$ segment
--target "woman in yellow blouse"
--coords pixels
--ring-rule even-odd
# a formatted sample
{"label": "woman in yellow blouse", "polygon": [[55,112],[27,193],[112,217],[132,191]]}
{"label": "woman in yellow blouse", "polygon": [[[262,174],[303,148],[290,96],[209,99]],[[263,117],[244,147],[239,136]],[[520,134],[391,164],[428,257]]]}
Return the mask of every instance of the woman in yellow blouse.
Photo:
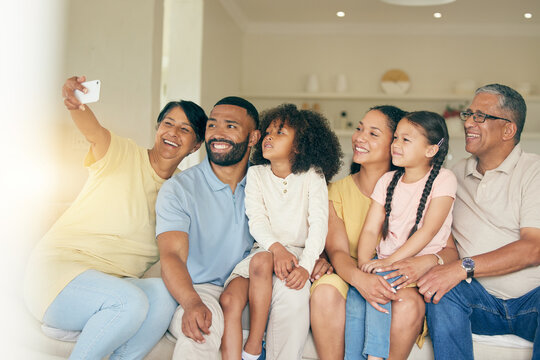
{"label": "woman in yellow blouse", "polygon": [[89,172],[89,177],[80,194],[37,245],[30,258],[25,285],[25,298],[31,313],[48,327],[72,331],[81,331],[70,359],[101,359],[110,354],[110,359],[142,359],[159,340],[167,329],[177,305],[160,279],[139,279],[151,265],[158,261],[159,253],[155,238],[155,203],[158,191],[164,181],[172,176],[183,159],[202,145],[207,117],[199,106],[189,101],[169,102],[159,114],[154,146],[151,150],[138,146],[133,140],[120,137],[101,126],[89,107],[80,103],[74,95],[74,90],[86,91],[82,84],[85,80],[85,76],[68,78],[63,87],[64,103],[76,125],[91,145],[84,162]]}
{"label": "woman in yellow blouse", "polygon": [[[392,303],[392,317],[390,359],[407,359],[415,340],[422,329],[425,307],[423,299],[416,290],[405,288],[394,293],[389,285],[381,276],[364,273],[356,266],[358,240],[371,202],[370,196],[379,178],[390,169],[391,163],[390,146],[393,140],[393,134],[399,120],[404,116],[405,112],[393,106],[384,105],[371,108],[360,122],[352,137],[353,161],[350,176],[329,185],[329,226],[325,250],[336,273],[324,276],[314,282],[311,291],[311,326],[317,351],[321,360],[344,358],[345,307],[348,287],[353,285],[371,305],[382,311],[379,305],[389,301],[401,299]],[[402,275],[414,281],[437,264],[438,257],[431,255],[407,259],[393,265]],[[450,238],[448,245],[438,254],[445,260],[455,256],[455,246]]]}

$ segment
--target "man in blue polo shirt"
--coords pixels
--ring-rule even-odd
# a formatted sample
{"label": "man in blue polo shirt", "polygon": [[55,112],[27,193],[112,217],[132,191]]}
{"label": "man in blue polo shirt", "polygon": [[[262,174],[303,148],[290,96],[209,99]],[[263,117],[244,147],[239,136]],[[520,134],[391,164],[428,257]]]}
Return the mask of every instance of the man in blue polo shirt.
{"label": "man in blue polo shirt", "polygon": [[[163,185],[159,193],[156,205],[156,229],[161,258],[163,280],[171,293],[180,304],[174,316],[169,329],[177,339],[173,359],[218,359],[224,326],[223,313],[218,301],[225,282],[235,265],[249,253],[254,241],[249,233],[248,220],[245,214],[244,197],[245,178],[251,148],[259,139],[257,110],[246,100],[235,97],[228,97],[221,100],[214,106],[207,123],[205,138],[208,157],[202,163],[174,176]],[[278,283],[274,288],[268,326],[267,347],[267,359],[293,359],[301,357],[305,340],[302,329],[297,329],[295,325],[303,326],[301,321],[294,322],[286,321],[297,316],[309,317],[309,311],[298,298],[302,293]],[[313,270],[312,279],[325,273],[330,267],[326,260],[320,259]]]}
{"label": "man in blue polo shirt", "polygon": [[260,138],[257,109],[249,102],[238,97],[228,97],[219,101],[212,110],[205,134],[206,148],[208,157],[199,164],[173,177],[163,184],[156,203],[156,232],[160,251],[163,281],[179,305],[171,323],[170,330],[177,339],[173,359],[217,359],[224,327],[223,314],[219,302],[224,283],[237,263],[249,253],[254,241],[249,232],[244,203],[244,191],[250,150]]}

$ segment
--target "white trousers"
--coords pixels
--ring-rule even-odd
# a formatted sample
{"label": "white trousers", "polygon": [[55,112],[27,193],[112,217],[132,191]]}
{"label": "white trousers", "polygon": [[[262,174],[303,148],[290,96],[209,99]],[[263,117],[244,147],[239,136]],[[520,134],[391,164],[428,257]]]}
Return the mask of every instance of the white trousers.
{"label": "white trousers", "polygon": [[220,357],[220,350],[221,340],[224,329],[224,315],[219,303],[219,297],[225,288],[211,284],[195,284],[194,287],[203,302],[209,309],[212,315],[212,323],[208,335],[203,335],[206,343],[200,344],[185,336],[182,331],[182,319],[184,312],[183,308],[179,305],[172,319],[169,329],[170,333],[175,336],[177,340],[173,355],[173,360],[219,359]]}
{"label": "white trousers", "polygon": [[[301,290],[294,290],[286,287],[285,283],[274,276],[272,298],[266,334],[266,346],[267,352],[266,359],[271,360],[292,360],[301,358],[309,330],[309,294],[310,284],[309,280]],[[195,289],[212,314],[212,322],[209,335],[204,335],[205,343],[199,344],[184,335],[181,328],[183,312],[181,305],[177,309],[170,325],[169,330],[177,339],[173,356],[173,360],[192,360],[221,359],[219,350],[224,329],[224,318],[222,310],[219,304],[219,298],[224,289],[218,286],[210,284],[196,284]]]}

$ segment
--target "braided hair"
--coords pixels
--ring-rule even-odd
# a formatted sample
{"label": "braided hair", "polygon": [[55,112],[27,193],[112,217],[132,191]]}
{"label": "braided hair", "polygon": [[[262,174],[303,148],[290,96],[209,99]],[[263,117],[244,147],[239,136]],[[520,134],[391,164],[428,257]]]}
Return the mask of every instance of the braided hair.
{"label": "braided hair", "polygon": [[[370,108],[366,113],[370,111],[375,110],[381,112],[387,119],[387,125],[390,130],[394,132],[396,128],[398,123],[407,113],[399,108],[395,106],[389,105],[379,105]],[[350,175],[354,174],[360,171],[361,165],[354,162],[352,162],[350,168]],[[390,170],[398,169],[391,162],[390,165]]]}
{"label": "braided hair", "polygon": [[404,173],[404,169],[400,167],[396,170],[388,187],[387,190],[386,198],[384,207],[385,211],[385,218],[383,223],[382,234],[384,240],[388,234],[389,222],[389,217],[391,210],[391,203],[394,190],[397,183]]}
{"label": "braided hair", "polygon": [[[427,200],[432,188],[434,181],[438,175],[448,152],[449,138],[447,127],[444,118],[437,113],[426,111],[409,112],[404,118],[414,125],[419,127],[425,136],[429,144],[439,146],[439,150],[431,161],[432,167],[422,193],[419,205],[416,214],[415,223],[408,236],[409,239],[418,229],[418,225],[423,216]],[[394,190],[397,183],[404,173],[404,169],[401,168],[396,171],[388,187],[386,196],[385,207],[385,217],[383,225],[383,240],[388,234],[388,227],[389,217],[391,210],[391,203]]]}

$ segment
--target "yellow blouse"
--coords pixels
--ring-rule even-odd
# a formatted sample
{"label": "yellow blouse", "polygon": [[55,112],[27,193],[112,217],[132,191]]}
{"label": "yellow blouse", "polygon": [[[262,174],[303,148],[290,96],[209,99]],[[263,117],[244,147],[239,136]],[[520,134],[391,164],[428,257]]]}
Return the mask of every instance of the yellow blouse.
{"label": "yellow blouse", "polygon": [[96,162],[90,150],[85,159],[85,165],[89,171],[89,177],[82,190],[73,203],[38,243],[29,260],[25,282],[25,299],[30,310],[37,319],[41,320],[49,305],[69,282],[84,271],[92,269],[120,277],[140,277],[153,264],[159,260],[159,254],[155,236],[155,203],[158,191],[165,180],[159,177],[151,167],[147,149],[139,146],[132,140],[119,137],[111,133],[111,142],[106,155]]}

